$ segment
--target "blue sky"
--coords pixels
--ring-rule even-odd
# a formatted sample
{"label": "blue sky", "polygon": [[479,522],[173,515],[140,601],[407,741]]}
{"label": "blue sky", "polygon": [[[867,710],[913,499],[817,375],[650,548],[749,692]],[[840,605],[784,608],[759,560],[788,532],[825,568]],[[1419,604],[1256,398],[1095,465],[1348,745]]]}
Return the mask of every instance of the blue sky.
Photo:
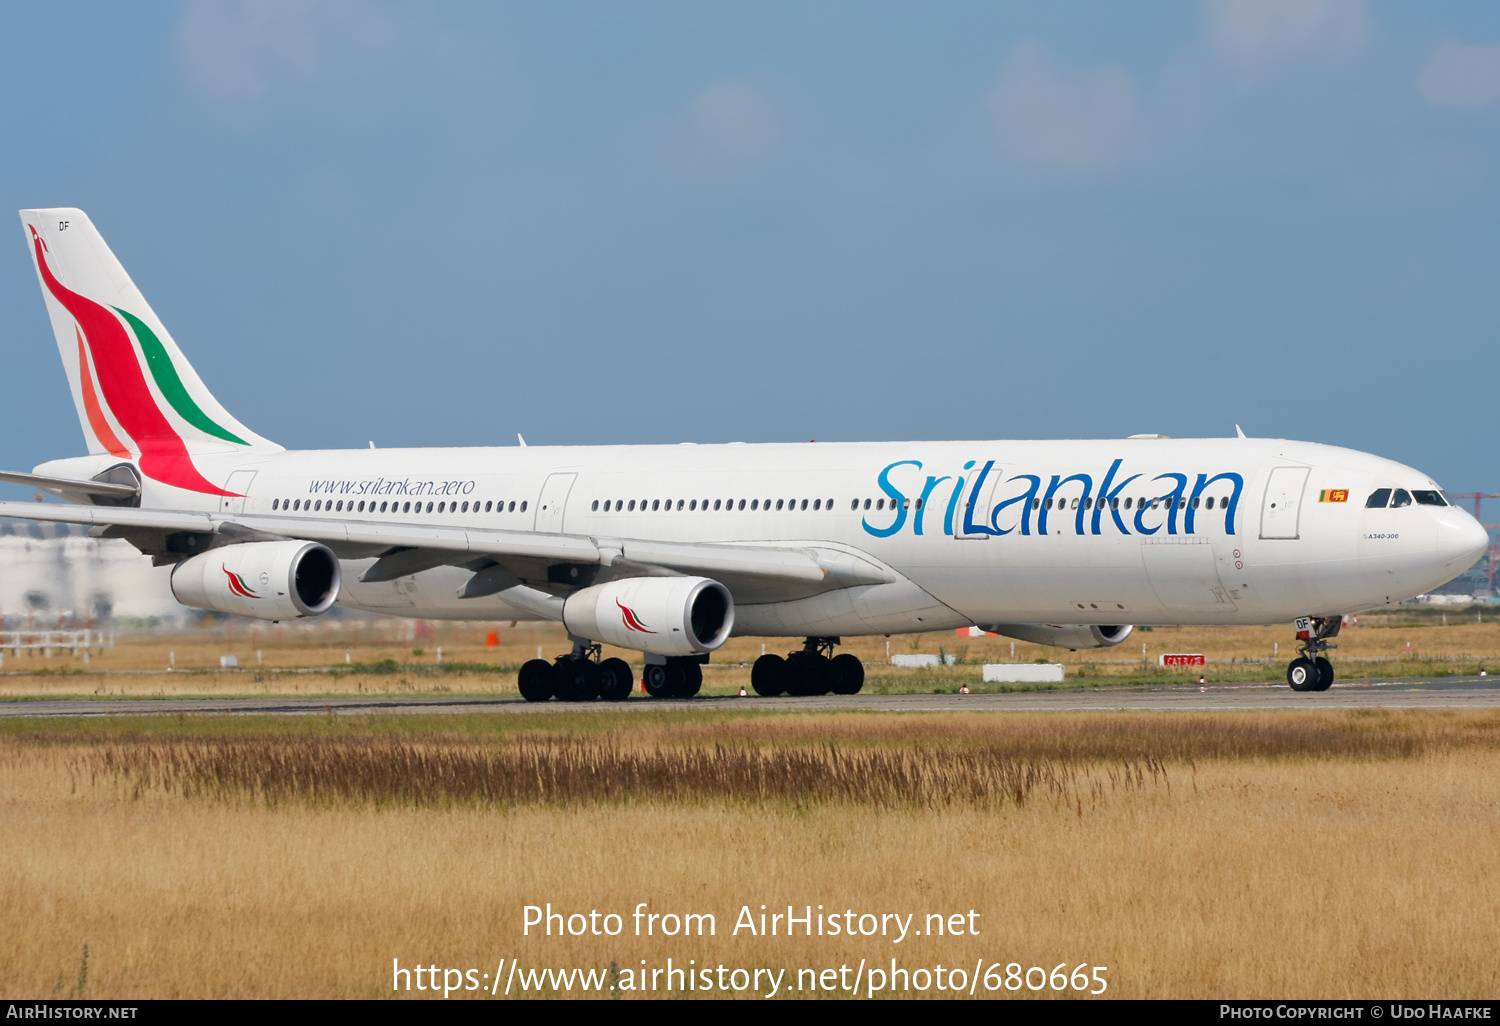
{"label": "blue sky", "polygon": [[[543,443],[1233,435],[1233,429],[1354,446],[1423,467],[1452,490],[1500,489],[1488,399],[1500,326],[1500,4],[1389,4],[1344,0],[1216,0],[1206,3],[752,3],[318,4],[263,0],[147,5],[66,3],[8,6],[0,190],[12,207],[65,204],[86,209],[216,395],[253,429],[290,447],[432,445]],[[0,467],[19,469],[84,450],[18,222],[0,256],[7,376]]]}

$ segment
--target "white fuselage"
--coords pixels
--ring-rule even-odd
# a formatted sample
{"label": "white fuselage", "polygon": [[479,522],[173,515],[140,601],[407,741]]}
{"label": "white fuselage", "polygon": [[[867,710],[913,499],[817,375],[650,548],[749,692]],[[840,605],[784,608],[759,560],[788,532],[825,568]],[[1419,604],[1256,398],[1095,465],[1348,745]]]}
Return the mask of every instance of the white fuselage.
{"label": "white fuselage", "polygon": [[[1407,466],[1348,449],[1280,439],[834,443],[289,451],[256,456],[198,457],[205,476],[246,497],[214,500],[145,481],[142,506],[284,514],[289,504],[295,517],[537,531],[590,537],[603,547],[612,539],[814,548],[885,570],[886,582],[792,592],[727,580],[736,602],[735,634],[765,635],[899,633],[990,623],[1247,624],[1342,613],[1405,600],[1465,571],[1484,550],[1488,537],[1470,515],[1448,504],[1366,509],[1366,498],[1380,488],[1433,493],[1437,484]],[[524,619],[529,615],[500,595],[460,600],[456,593],[472,572],[452,565],[373,585],[357,581],[370,559],[346,559],[342,606],[433,618]],[[76,475],[105,456],[37,467]]]}

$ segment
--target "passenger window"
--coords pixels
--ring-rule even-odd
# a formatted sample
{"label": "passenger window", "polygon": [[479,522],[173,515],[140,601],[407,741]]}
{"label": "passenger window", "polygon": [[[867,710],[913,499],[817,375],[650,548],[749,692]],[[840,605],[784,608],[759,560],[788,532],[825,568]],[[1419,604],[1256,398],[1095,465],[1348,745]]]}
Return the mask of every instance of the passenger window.
{"label": "passenger window", "polygon": [[[527,501],[523,500],[520,504],[520,511],[524,513],[527,509],[528,505]],[[512,508],[514,508],[514,503],[512,503]]]}
{"label": "passenger window", "polygon": [[272,507],[273,511],[277,510],[279,507],[279,499],[273,499]]}
{"label": "passenger window", "polygon": [[750,507],[751,510],[754,511],[758,510],[759,506],[759,500],[751,500]]}
{"label": "passenger window", "polygon": [[1040,500],[1033,498],[1031,506],[1032,510],[1035,511],[1040,509]]}
{"label": "passenger window", "polygon": [[1414,490],[1412,494],[1418,504],[1433,506],[1446,506],[1447,504],[1440,493],[1436,491],[1426,490]]}
{"label": "passenger window", "polygon": [[660,506],[660,500],[656,500],[652,502],[651,507],[652,511],[658,511]]}
{"label": "passenger window", "polygon": [[676,503],[676,509],[681,512],[685,507],[685,501],[680,499]]}
{"label": "passenger window", "polygon": [[438,512],[441,513],[445,512],[445,502],[440,502],[438,505]]}
{"label": "passenger window", "polygon": [[851,511],[857,511],[859,507],[859,499],[855,499],[851,501]]}
{"label": "passenger window", "polygon": [[1198,509],[1200,504],[1200,497],[1194,496],[1191,501],[1192,509]]}
{"label": "passenger window", "polygon": [[870,510],[872,505],[872,499],[866,498],[863,503],[863,508],[866,510]]}
{"label": "passenger window", "polygon": [[426,504],[426,513],[432,513],[433,511],[434,505],[431,501]]}
{"label": "passenger window", "polygon": [[722,506],[722,500],[714,500],[714,510],[719,511]]}
{"label": "passenger window", "polygon": [[689,511],[696,511],[697,507],[697,500],[691,500],[689,503]]}
{"label": "passenger window", "polygon": [[1391,504],[1391,508],[1403,507],[1411,504],[1411,496],[1406,490],[1397,488],[1394,492]]}
{"label": "passenger window", "polygon": [[628,504],[628,510],[634,513],[636,506],[636,500],[630,500]]}
{"label": "passenger window", "polygon": [[808,500],[802,499],[800,509],[804,511],[808,509]]}
{"label": "passenger window", "polygon": [[484,512],[491,512],[492,506],[492,500],[486,500],[484,507]]}
{"label": "passenger window", "polygon": [[1075,510],[1078,508],[1079,503],[1079,499],[1076,498],[1071,501],[1071,508]]}
{"label": "passenger window", "polygon": [[[816,512],[821,509],[821,500],[814,500],[813,508]],[[920,499],[919,504],[918,508],[920,508]]]}
{"label": "passenger window", "polygon": [[592,511],[598,511],[600,505],[598,500],[594,500],[591,507]]}
{"label": "passenger window", "polygon": [[831,510],[833,507],[833,501],[830,497],[830,499],[825,500],[824,507],[825,510]]}

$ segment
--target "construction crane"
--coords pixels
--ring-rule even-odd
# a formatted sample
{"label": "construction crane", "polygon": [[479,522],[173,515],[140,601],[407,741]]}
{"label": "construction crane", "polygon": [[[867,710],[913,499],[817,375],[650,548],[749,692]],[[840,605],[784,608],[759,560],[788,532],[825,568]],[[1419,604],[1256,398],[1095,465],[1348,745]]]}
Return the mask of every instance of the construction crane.
{"label": "construction crane", "polygon": [[1485,524],[1481,514],[1482,500],[1487,499],[1500,498],[1500,494],[1494,493],[1475,493],[1454,494],[1453,498],[1471,500],[1474,505],[1474,513],[1476,520],[1480,521],[1482,526],[1489,530],[1500,530],[1500,524]]}
{"label": "construction crane", "polygon": [[[1482,500],[1487,499],[1500,498],[1500,494],[1475,492],[1456,495],[1452,498],[1472,500],[1474,507],[1475,517],[1486,530],[1500,530],[1500,524],[1484,524],[1481,512]],[[1494,594],[1494,588],[1497,564],[1500,559],[1500,539],[1494,539],[1489,550],[1488,581],[1490,594]]]}

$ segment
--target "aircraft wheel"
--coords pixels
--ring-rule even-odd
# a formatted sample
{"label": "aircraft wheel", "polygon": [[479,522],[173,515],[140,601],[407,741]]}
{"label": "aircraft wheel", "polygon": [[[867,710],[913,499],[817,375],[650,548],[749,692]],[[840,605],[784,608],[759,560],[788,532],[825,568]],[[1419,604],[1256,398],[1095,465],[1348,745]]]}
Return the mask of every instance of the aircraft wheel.
{"label": "aircraft wheel", "polygon": [[701,688],[703,677],[701,663],[686,661],[676,664],[681,672],[680,682],[676,685],[672,697],[684,699],[694,697]]}
{"label": "aircraft wheel", "polygon": [[775,697],[787,692],[787,661],[779,655],[767,654],[758,658],[752,668],[751,685],[756,694],[765,697]]}
{"label": "aircraft wheel", "polygon": [[860,691],[864,682],[865,672],[861,661],[850,653],[842,653],[832,658],[828,665],[828,676],[831,690],[834,694],[845,695],[853,695]]}
{"label": "aircraft wheel", "polygon": [[668,698],[675,697],[678,691],[683,685],[683,673],[680,664],[669,662],[665,664],[648,664],[643,677],[646,691],[652,698]]}
{"label": "aircraft wheel", "polygon": [[523,699],[532,702],[545,701],[552,697],[552,664],[543,659],[534,659],[523,664],[518,675],[518,686]]}
{"label": "aircraft wheel", "polygon": [[1317,691],[1327,691],[1333,683],[1335,678],[1334,670],[1330,661],[1324,657],[1319,656],[1314,662],[1319,675]]}
{"label": "aircraft wheel", "polygon": [[596,667],[590,660],[582,658],[564,658],[555,664],[553,670],[553,690],[559,699],[565,701],[589,701],[598,696],[598,684]]}
{"label": "aircraft wheel", "polygon": [[608,701],[622,701],[629,698],[633,687],[633,675],[628,663],[618,658],[610,658],[600,663],[598,668],[601,680],[600,697]]}
{"label": "aircraft wheel", "polygon": [[1314,662],[1304,657],[1300,657],[1291,661],[1286,674],[1288,683],[1294,691],[1305,692],[1319,690],[1319,669]]}
{"label": "aircraft wheel", "polygon": [[829,669],[830,660],[820,654],[805,652],[794,653],[788,660],[788,694],[799,696],[814,696],[825,695],[829,692],[831,683]]}

